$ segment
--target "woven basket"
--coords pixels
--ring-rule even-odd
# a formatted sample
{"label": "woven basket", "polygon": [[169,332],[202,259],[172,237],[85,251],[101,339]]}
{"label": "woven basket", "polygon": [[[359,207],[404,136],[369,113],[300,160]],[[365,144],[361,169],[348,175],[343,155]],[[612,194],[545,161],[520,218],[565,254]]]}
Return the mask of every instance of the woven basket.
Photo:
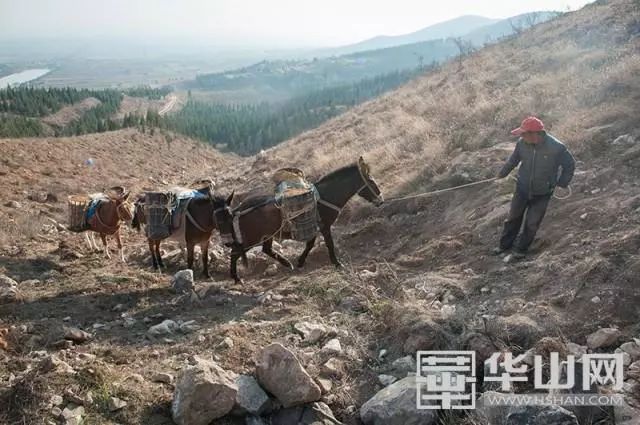
{"label": "woven basket", "polygon": [[157,240],[167,239],[171,234],[171,208],[173,197],[170,193],[158,192],[147,192],[145,195],[144,208],[146,223],[146,231],[148,239]]}
{"label": "woven basket", "polygon": [[297,191],[295,195],[289,191],[285,192],[285,196],[282,197],[280,206],[284,219],[288,225],[288,230],[290,231],[292,239],[305,242],[310,240],[319,232],[317,207],[314,190],[308,190],[301,193]]}
{"label": "woven basket", "polygon": [[88,226],[86,220],[86,213],[92,199],[86,195],[73,195],[68,197],[68,201],[69,223],[68,227],[70,231],[77,232],[81,232],[87,230]]}

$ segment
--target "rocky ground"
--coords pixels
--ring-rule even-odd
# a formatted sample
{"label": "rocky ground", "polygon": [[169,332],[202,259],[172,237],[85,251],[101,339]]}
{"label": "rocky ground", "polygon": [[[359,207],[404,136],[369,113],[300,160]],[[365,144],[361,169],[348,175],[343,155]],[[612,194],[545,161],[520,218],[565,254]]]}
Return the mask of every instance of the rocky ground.
{"label": "rocky ground", "polygon": [[[582,11],[543,25],[425,76],[390,94],[355,109],[313,131],[249,159],[230,156],[169,133],[140,134],[133,130],[61,139],[0,140],[0,275],[0,424],[142,424],[197,423],[230,424],[493,424],[639,424],[640,360],[639,338],[640,204],[638,108],[640,102],[637,7],[633,1],[596,2]],[[249,253],[249,269],[240,269],[245,285],[235,285],[228,277],[228,254],[216,244],[211,260],[212,279],[203,279],[198,265],[191,275],[176,244],[163,244],[168,270],[153,273],[144,239],[132,230],[124,230],[126,265],[88,250],[82,236],[64,230],[66,196],[121,184],[137,192],[212,176],[220,193],[241,192],[263,184],[278,166],[300,166],[313,178],[364,155],[388,202],[377,209],[356,196],[342,213],[333,233],[345,268],[332,268],[322,242],[311,254],[304,270],[286,271],[258,251]],[[620,352],[625,364],[624,386],[619,390],[603,385],[589,390],[622,395],[626,405],[618,409],[517,408],[469,412],[415,411],[415,367],[417,350],[474,350],[477,354],[478,395],[485,399],[500,389],[486,381],[482,362],[494,352],[524,353],[529,365],[533,356]],[[513,188],[513,180],[395,203],[391,198],[492,178],[512,148],[506,131],[531,112],[543,111],[553,133],[565,141],[579,161],[570,198],[553,200],[530,256],[516,263],[492,255]],[[277,247],[293,259],[303,250],[299,243],[283,242]],[[520,384],[511,391],[527,395],[533,388]]]}

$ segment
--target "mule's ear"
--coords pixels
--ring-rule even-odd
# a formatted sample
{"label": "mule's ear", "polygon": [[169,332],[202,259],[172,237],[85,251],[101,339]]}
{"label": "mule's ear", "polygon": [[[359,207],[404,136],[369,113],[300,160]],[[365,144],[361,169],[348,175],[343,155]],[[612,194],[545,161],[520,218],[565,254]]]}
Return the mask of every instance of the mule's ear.
{"label": "mule's ear", "polygon": [[368,176],[369,174],[369,166],[366,164],[364,159],[363,156],[360,156],[358,162],[359,167],[363,173],[364,174]]}
{"label": "mule's ear", "polygon": [[235,191],[232,191],[232,192],[227,199],[226,202],[230,206],[235,193]]}
{"label": "mule's ear", "polygon": [[130,192],[125,192],[122,197],[122,200],[125,201],[127,200],[130,194]]}

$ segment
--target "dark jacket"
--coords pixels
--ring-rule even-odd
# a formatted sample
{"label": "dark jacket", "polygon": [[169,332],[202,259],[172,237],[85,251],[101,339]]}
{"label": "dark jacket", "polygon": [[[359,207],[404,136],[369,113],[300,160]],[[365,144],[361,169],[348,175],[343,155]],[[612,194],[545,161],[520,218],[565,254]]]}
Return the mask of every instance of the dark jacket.
{"label": "dark jacket", "polygon": [[[566,147],[554,137],[545,133],[543,141],[537,144],[530,144],[519,138],[513,153],[499,173],[500,178],[506,177],[517,165],[521,163],[518,171],[517,182],[517,188],[520,193],[528,197],[540,195],[551,195],[557,185],[565,189],[570,184],[575,168],[575,160]],[[560,175],[559,167],[563,168]]]}

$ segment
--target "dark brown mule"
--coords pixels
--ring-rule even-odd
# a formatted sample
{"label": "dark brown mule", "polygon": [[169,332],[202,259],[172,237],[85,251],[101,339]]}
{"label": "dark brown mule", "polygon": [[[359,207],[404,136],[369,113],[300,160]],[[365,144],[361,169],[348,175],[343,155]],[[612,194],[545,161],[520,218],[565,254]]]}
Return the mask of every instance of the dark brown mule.
{"label": "dark brown mule", "polygon": [[[106,258],[111,258],[109,250],[107,236],[111,235],[115,237],[121,261],[125,262],[124,252],[121,239],[120,232],[121,222],[129,222],[133,219],[134,213],[134,207],[132,203],[127,200],[130,193],[120,188],[114,188],[119,189],[118,193],[111,192],[107,194],[105,198],[100,200],[98,205],[94,214],[89,220],[89,230],[100,235],[103,245]],[[90,249],[99,250],[92,233],[84,233]]]}
{"label": "dark brown mule", "polygon": [[[230,223],[230,211],[228,204],[233,196],[233,194],[227,199],[212,195],[206,198],[194,198],[189,201],[184,218],[184,238],[179,234],[181,245],[186,242],[188,268],[193,270],[194,256],[194,248],[196,244],[200,245],[202,254],[203,274],[206,278],[210,277],[208,267],[208,255],[209,243],[212,232],[219,227],[217,222]],[[151,253],[153,268],[157,270],[165,268],[160,252],[160,245],[163,239],[157,240],[148,238],[149,249]],[[145,224],[143,196],[136,201],[135,216],[131,226],[141,231],[141,225]],[[225,235],[231,234],[230,228],[222,227]]]}
{"label": "dark brown mule", "polygon": [[[341,210],[352,197],[357,194],[377,206],[383,204],[383,197],[376,183],[369,173],[369,168],[361,156],[357,163],[332,172],[320,179],[315,185],[319,195],[318,208],[320,219],[320,231],[325,241],[331,261],[336,267],[340,268],[341,264],[336,255],[334,243],[331,232],[331,227],[338,217]],[[231,277],[237,282],[241,282],[237,274],[237,260],[246,253],[248,249],[261,244],[264,253],[279,261],[284,267],[293,268],[290,262],[279,253],[273,250],[273,239],[291,239],[290,233],[282,230],[283,223],[280,209],[276,206],[274,198],[269,196],[247,197],[235,210],[237,225],[234,231],[234,241],[232,248],[230,270]],[[304,250],[298,259],[297,266],[302,268],[309,253],[314,246],[316,237],[308,241]],[[239,226],[241,238],[236,234]]]}

